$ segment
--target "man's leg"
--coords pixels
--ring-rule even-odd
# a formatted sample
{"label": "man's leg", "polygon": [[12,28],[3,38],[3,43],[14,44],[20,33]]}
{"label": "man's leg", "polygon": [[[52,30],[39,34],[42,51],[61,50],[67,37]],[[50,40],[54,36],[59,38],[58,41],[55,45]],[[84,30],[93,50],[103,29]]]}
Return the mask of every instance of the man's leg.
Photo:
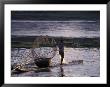
{"label": "man's leg", "polygon": [[62,52],[61,55],[61,64],[62,66],[64,56],[64,52]]}
{"label": "man's leg", "polygon": [[61,64],[62,66],[63,58],[63,57],[61,57]]}

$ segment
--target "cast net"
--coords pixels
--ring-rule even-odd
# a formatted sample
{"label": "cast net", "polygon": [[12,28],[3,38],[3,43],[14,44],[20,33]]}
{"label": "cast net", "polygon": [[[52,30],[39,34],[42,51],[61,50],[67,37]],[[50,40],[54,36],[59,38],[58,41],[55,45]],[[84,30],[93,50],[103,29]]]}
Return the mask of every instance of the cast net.
{"label": "cast net", "polygon": [[37,37],[34,41],[32,49],[32,54],[34,59],[45,58],[53,58],[54,57],[56,53],[56,48],[57,50],[56,45],[56,43],[54,39],[52,38],[47,37],[49,36],[39,36],[41,37]]}
{"label": "cast net", "polygon": [[14,69],[18,69],[19,67],[20,71],[22,69],[27,65],[31,63],[35,63],[35,61],[40,61],[46,59],[52,59],[56,54],[56,49],[57,49],[55,40],[53,38],[46,36],[39,36],[38,38],[37,36],[33,42],[32,47],[30,49],[24,48],[17,48],[13,49],[12,53],[11,54],[11,63],[12,67],[10,68]]}

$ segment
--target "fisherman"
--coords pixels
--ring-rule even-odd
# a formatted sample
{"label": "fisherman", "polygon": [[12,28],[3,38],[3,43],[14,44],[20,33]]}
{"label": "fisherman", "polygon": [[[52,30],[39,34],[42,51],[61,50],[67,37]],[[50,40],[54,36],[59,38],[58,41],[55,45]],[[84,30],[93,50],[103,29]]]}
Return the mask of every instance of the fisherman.
{"label": "fisherman", "polygon": [[64,55],[64,46],[63,39],[61,39],[58,45],[59,51],[59,53],[61,57],[61,66],[63,61]]}

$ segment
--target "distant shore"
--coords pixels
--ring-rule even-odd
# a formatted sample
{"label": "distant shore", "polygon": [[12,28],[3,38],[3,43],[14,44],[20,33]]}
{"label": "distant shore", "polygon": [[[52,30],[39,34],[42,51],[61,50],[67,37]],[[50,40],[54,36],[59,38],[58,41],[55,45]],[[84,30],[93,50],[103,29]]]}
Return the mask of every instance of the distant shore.
{"label": "distant shore", "polygon": [[[90,38],[84,38],[86,37],[79,38],[65,37],[52,37],[48,36],[49,39],[53,38],[56,42],[57,43],[61,40],[59,39],[63,39],[64,40],[64,44],[66,47],[81,48],[100,48],[100,37]],[[32,48],[34,40],[38,37],[40,36],[11,36],[11,47],[14,48]]]}

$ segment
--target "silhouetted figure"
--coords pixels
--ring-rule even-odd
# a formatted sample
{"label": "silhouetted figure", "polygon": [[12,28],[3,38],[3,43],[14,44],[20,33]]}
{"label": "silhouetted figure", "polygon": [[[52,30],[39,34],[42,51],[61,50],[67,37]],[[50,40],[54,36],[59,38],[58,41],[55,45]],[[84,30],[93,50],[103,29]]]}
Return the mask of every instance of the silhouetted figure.
{"label": "silhouetted figure", "polygon": [[64,44],[62,39],[61,39],[58,45],[59,51],[59,53],[61,57],[61,66],[63,61],[64,55]]}

